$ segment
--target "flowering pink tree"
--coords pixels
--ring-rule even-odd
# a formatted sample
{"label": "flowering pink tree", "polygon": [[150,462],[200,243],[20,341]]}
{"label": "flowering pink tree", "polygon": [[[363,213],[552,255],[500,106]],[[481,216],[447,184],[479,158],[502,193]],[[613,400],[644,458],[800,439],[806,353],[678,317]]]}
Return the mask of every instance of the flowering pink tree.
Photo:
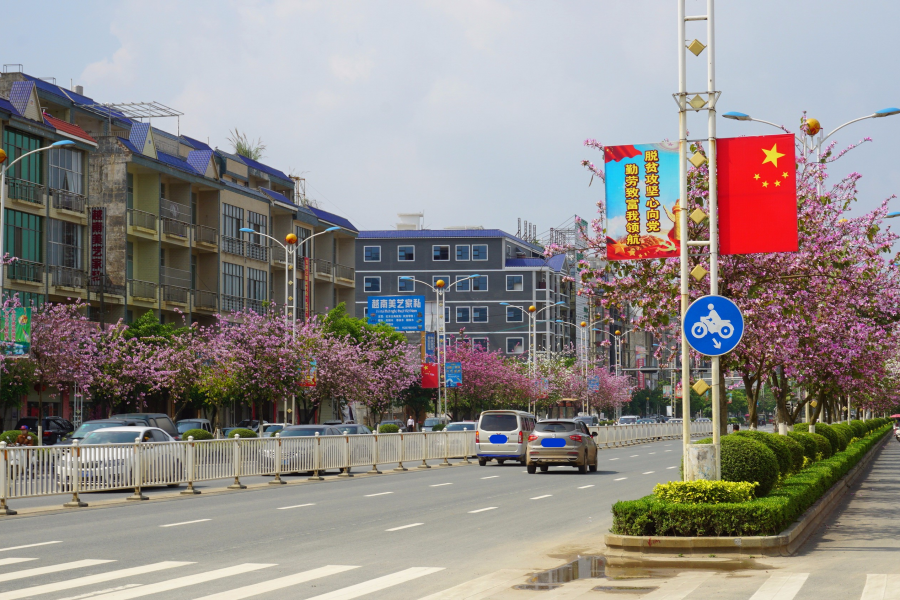
{"label": "flowering pink tree", "polygon": [[476,416],[480,411],[498,406],[526,408],[530,402],[532,385],[520,363],[514,360],[505,358],[499,351],[490,352],[464,338],[452,340],[447,349],[446,362],[461,362],[462,372],[462,385],[456,388],[451,388],[449,396],[449,408],[455,418]]}

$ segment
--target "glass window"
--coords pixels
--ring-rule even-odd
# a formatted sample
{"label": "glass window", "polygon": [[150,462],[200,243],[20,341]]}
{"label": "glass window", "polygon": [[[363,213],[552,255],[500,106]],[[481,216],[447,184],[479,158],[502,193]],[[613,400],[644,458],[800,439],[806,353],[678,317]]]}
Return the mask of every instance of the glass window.
{"label": "glass window", "polygon": [[488,280],[487,276],[480,276],[472,279],[472,291],[488,291]]}
{"label": "glass window", "polygon": [[445,307],[444,310],[444,322],[445,324],[450,323],[450,307]]}
{"label": "glass window", "polygon": [[6,290],[3,295],[3,301],[11,300],[16,297],[18,298],[19,305],[25,307],[40,307],[44,302],[44,295],[31,292],[27,292],[11,290]]}
{"label": "glass window", "polygon": [[470,245],[456,245],[456,261],[470,261]]}
{"label": "glass window", "polygon": [[3,132],[3,148],[7,155],[7,164],[11,165],[6,177],[20,179],[38,184],[42,184],[42,158],[43,152],[37,152],[13,164],[11,164],[24,154],[37,149],[41,146],[41,139],[6,127]]}
{"label": "glass window", "polygon": [[398,246],[398,261],[415,261],[415,253],[414,246]]}
{"label": "glass window", "polygon": [[411,279],[405,279],[398,277],[398,292],[415,292],[415,281]]}
{"label": "glass window", "polygon": [[449,246],[445,245],[434,245],[433,248],[433,261],[449,261]]}
{"label": "glass window", "polygon": [[[268,221],[268,217],[262,214],[248,211],[248,228],[252,229],[257,232],[263,234],[268,234],[268,229],[267,225]],[[249,239],[252,243],[260,245],[268,245],[267,239],[259,235],[249,234]]]}
{"label": "glass window", "polygon": [[466,292],[470,291],[470,285],[471,281],[467,276],[463,275],[459,275],[455,277],[457,282],[455,285],[456,290],[462,292]]}
{"label": "glass window", "polygon": [[309,244],[305,242],[312,236],[312,230],[303,227],[297,226],[295,228],[295,233],[298,238],[298,244],[297,257],[304,258],[310,257]]}
{"label": "glass window", "polygon": [[133,242],[128,241],[130,242],[126,242],[126,279],[130,280],[133,279],[134,253],[134,247]]}
{"label": "glass window", "polygon": [[380,262],[380,246],[364,246],[364,262]]}
{"label": "glass window", "polygon": [[432,285],[437,288],[437,281],[440,280],[444,281],[445,287],[449,283],[450,279],[450,277],[446,275],[440,275],[436,276],[432,276]]}
{"label": "glass window", "polygon": [[524,338],[520,337],[508,337],[506,340],[506,352],[509,354],[520,354],[524,353]]}
{"label": "glass window", "polygon": [[470,318],[470,307],[456,307],[456,323],[469,323],[471,319]]}
{"label": "glass window", "polygon": [[472,259],[476,261],[486,261],[488,258],[488,246],[485,244],[478,244],[472,246]]}
{"label": "glass window", "polygon": [[224,208],[223,230],[223,234],[227,237],[238,239],[243,239],[240,230],[243,226],[243,209],[229,204],[223,204]]}
{"label": "glass window", "polygon": [[83,168],[82,164],[83,152],[63,147],[61,148],[50,148],[49,153],[50,166],[49,175],[51,188],[68,191],[78,194],[83,195]]}
{"label": "glass window", "polygon": [[523,309],[522,311],[519,307],[511,306],[506,306],[506,322],[522,322],[524,319]]}
{"label": "glass window", "polygon": [[483,306],[481,307],[474,307],[472,313],[472,322],[479,323],[484,323],[488,322],[488,306]]}
{"label": "glass window", "polygon": [[128,172],[126,175],[126,209],[133,209],[134,191],[134,177],[132,173]]}
{"label": "glass window", "polygon": [[368,293],[375,292],[380,292],[380,277],[368,276],[370,277],[364,277],[364,291]]}
{"label": "glass window", "polygon": [[255,300],[267,300],[267,272],[264,270],[252,268],[248,268],[248,298]]}
{"label": "glass window", "polygon": [[83,225],[50,218],[48,222],[49,226],[48,237],[48,264],[54,266],[60,266],[78,269],[83,269]]}
{"label": "glass window", "polygon": [[567,432],[576,430],[576,423],[567,423],[541,422],[536,424],[536,431],[543,432]]}
{"label": "glass window", "polygon": [[488,413],[482,415],[478,426],[479,430],[486,431],[493,431],[508,432],[518,430],[518,420],[516,414],[500,414]]}
{"label": "glass window", "polygon": [[5,224],[4,251],[12,256],[24,261],[42,263],[42,217],[6,208],[5,217]]}
{"label": "glass window", "polygon": [[223,274],[224,294],[226,295],[240,298],[243,297],[243,266],[225,262],[223,262]]}
{"label": "glass window", "polygon": [[523,291],[523,282],[524,278],[523,275],[507,275],[506,280],[506,291]]}
{"label": "glass window", "polygon": [[472,339],[474,349],[475,348],[479,348],[484,351],[487,352],[489,348],[488,337],[476,337]]}

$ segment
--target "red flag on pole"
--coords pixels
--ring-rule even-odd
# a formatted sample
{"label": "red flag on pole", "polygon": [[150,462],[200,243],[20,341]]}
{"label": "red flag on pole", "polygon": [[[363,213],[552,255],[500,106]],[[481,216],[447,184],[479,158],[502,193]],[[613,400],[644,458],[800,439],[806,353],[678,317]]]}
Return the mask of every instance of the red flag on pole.
{"label": "red flag on pole", "polygon": [[717,145],[718,208],[719,254],[742,254],[798,251],[795,141],[793,134],[718,139]]}
{"label": "red flag on pole", "polygon": [[421,388],[439,388],[438,373],[438,365],[434,363],[423,363],[421,372],[422,376],[422,381]]}

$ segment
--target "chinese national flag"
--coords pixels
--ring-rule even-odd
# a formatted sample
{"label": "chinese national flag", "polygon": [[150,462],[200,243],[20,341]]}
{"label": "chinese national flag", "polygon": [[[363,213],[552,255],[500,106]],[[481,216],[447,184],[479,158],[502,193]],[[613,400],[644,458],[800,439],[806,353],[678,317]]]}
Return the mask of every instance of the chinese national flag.
{"label": "chinese national flag", "polygon": [[717,152],[719,250],[721,254],[739,254],[798,251],[798,237],[795,151],[794,134],[718,139]]}
{"label": "chinese national flag", "polygon": [[433,363],[423,363],[421,372],[422,374],[422,379],[421,388],[438,388],[438,365]]}

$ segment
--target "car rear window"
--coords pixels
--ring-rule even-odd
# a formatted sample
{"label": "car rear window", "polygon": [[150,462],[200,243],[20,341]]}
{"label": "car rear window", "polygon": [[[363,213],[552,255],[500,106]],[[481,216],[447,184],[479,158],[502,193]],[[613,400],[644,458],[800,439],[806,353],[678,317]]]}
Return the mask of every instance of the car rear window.
{"label": "car rear window", "polygon": [[536,425],[536,430],[540,432],[567,432],[576,430],[576,423],[554,422],[541,422]]}
{"label": "car rear window", "polygon": [[486,431],[515,431],[518,427],[518,421],[516,415],[512,414],[487,414],[481,416],[480,429]]}

